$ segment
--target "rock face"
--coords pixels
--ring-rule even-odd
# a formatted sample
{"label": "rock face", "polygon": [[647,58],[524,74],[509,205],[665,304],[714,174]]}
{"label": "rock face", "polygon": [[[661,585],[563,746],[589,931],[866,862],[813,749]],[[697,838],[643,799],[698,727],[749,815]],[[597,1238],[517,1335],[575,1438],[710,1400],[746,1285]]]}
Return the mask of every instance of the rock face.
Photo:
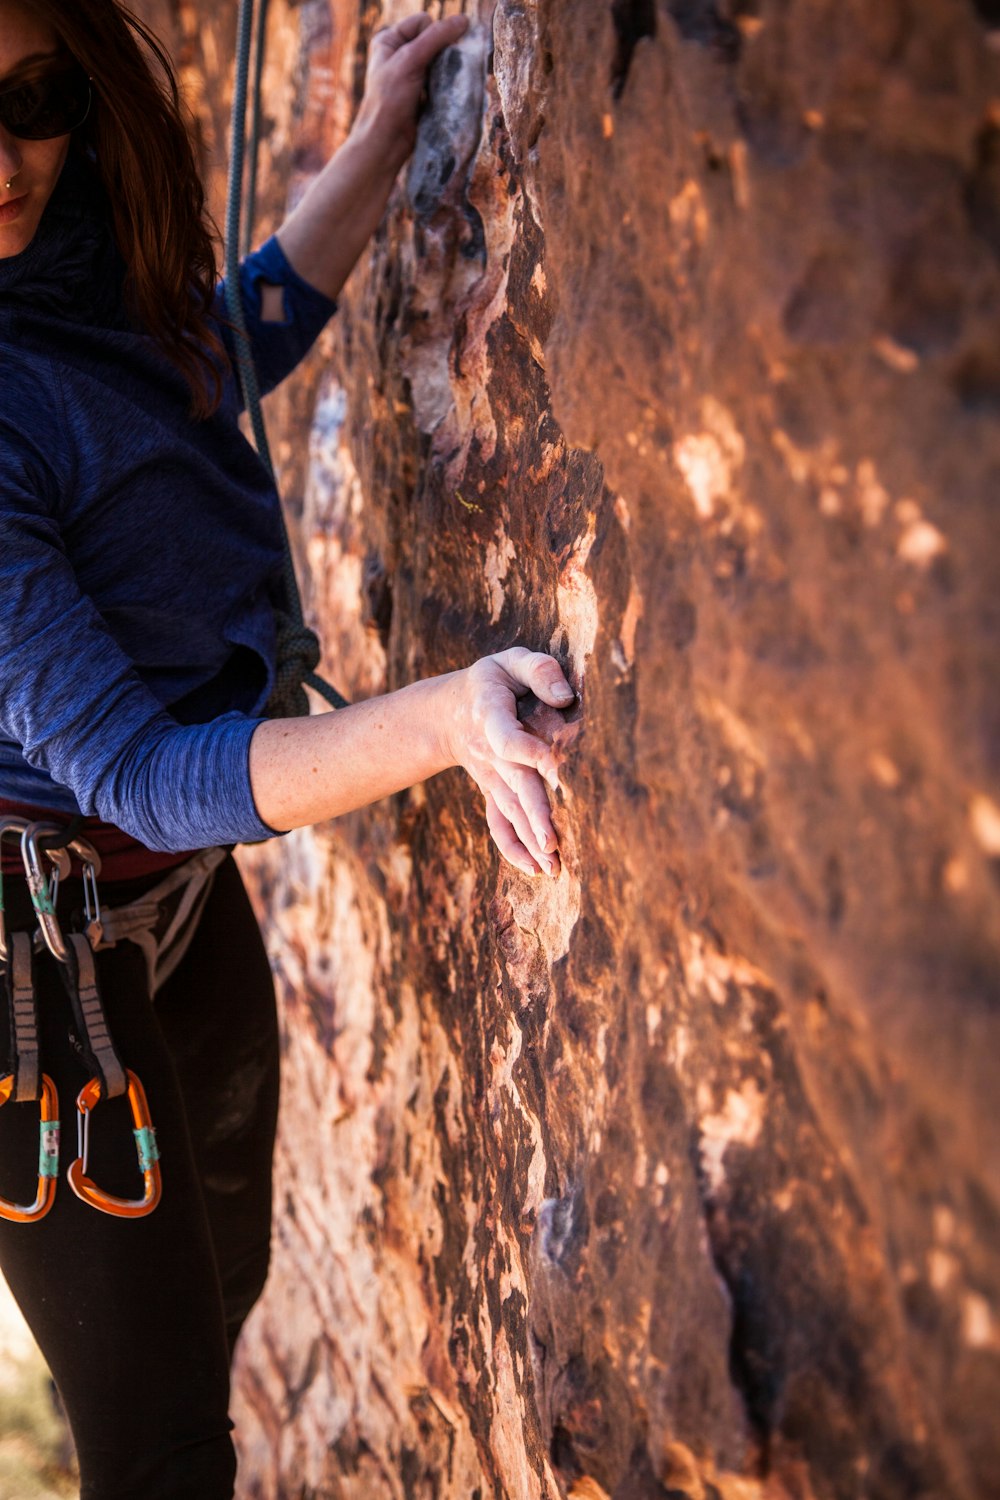
{"label": "rock face", "polygon": [[[1000,527],[1000,36],[997,6],[984,0],[480,0],[474,33],[436,69],[418,151],[320,349],[268,406],[309,608],[323,634],[328,671],[350,698],[366,696],[518,641],[559,655],[582,695],[564,737],[558,816],[565,868],[558,882],[530,882],[493,856],[474,789],[458,773],[247,857],[280,978],[286,1061],[273,1278],[239,1356],[235,1404],[245,1497],[693,1500],[968,1500],[1000,1494],[1000,956]],[[266,233],[348,130],[371,32],[409,4],[271,0],[259,228]],[[219,180],[235,5],[163,4]]]}

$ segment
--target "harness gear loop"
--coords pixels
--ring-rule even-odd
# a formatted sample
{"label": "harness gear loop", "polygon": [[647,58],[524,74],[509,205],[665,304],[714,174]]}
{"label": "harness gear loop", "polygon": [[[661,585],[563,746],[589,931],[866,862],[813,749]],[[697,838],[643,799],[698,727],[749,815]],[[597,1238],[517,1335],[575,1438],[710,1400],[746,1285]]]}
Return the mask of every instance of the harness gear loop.
{"label": "harness gear loop", "polygon": [[[225,225],[225,301],[233,331],[238,377],[258,454],[273,482],[275,477],[260,401],[260,392],[243,306],[240,281],[241,222],[244,168],[246,156],[246,113],[254,7],[254,0],[240,0],[237,27],[236,66],[231,114],[231,149]],[[347,701],[314,670],[320,655],[319,640],[305,623],[290,544],[279,500],[279,514],[283,543],[283,589],[285,597],[284,617],[294,628],[294,634],[283,628],[283,612],[278,612],[277,664],[275,687],[265,711],[275,718],[308,714],[308,701],[301,687],[305,681],[334,708],[347,707]],[[261,8],[257,38],[257,64],[254,81],[254,111],[259,112],[259,91],[264,45],[264,12]],[[256,134],[251,148],[251,199],[255,190]],[[307,654],[302,651],[302,642],[307,641]]]}
{"label": "harness gear loop", "polygon": [[[23,1223],[39,1220],[49,1212],[55,1200],[58,1171],[60,1123],[58,1117],[58,1098],[55,1086],[49,1075],[43,1074],[41,1080],[40,1109],[40,1145],[36,1197],[32,1205],[18,1205],[0,1197],[0,1218]],[[0,1108],[11,1099],[14,1089],[14,1076],[9,1074],[0,1079]]]}
{"label": "harness gear loop", "polygon": [[68,1168],[67,1178],[75,1195],[93,1207],[114,1217],[133,1218],[145,1216],[155,1209],[160,1199],[162,1189],[159,1152],[144,1090],[136,1074],[127,1069],[127,1092],[132,1115],[139,1168],[143,1175],[144,1185],[143,1198],[126,1199],[104,1192],[87,1176],[89,1149],[90,1115],[103,1095],[99,1077],[92,1077],[81,1091],[77,1099],[78,1155]]}

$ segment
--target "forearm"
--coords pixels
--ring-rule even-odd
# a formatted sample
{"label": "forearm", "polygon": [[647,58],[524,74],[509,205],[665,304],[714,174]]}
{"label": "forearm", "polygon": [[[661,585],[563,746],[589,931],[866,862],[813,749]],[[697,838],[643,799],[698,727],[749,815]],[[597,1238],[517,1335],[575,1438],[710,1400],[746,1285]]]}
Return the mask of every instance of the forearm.
{"label": "forearm", "polygon": [[259,815],[271,827],[281,831],[331,819],[424,780],[453,764],[445,731],[455,716],[463,673],[456,672],[418,682],[400,690],[337,711],[300,719],[270,720],[258,726],[250,743],[250,786]]}
{"label": "forearm", "polygon": [[446,46],[459,40],[468,28],[467,18],[456,14],[434,22],[423,12],[411,15],[375,35],[370,47],[365,92],[352,134],[312,184],[276,234],[282,249],[298,275],[330,298],[336,297],[381,219],[398,172],[414,146],[418,108],[429,64]]}
{"label": "forearm", "polygon": [[395,144],[375,121],[360,120],[346,142],[325,167],[277,232],[279,244],[296,272],[313,287],[332,298],[336,297],[382,218],[399,169],[408,153],[405,143]]}

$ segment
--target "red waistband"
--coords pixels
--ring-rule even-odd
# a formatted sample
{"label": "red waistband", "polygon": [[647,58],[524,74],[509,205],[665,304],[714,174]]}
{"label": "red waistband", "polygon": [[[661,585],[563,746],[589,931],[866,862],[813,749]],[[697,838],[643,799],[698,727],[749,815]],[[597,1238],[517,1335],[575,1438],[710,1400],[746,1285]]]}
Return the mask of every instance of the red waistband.
{"label": "red waistband", "polygon": [[[149,850],[128,834],[97,818],[87,817],[78,831],[98,852],[102,861],[101,881],[129,880],[173,868],[191,857],[193,851],[166,853]],[[15,815],[32,821],[39,820],[53,823],[61,827],[67,826],[71,818],[69,814],[26,805],[0,798],[0,816]],[[5,876],[24,872],[17,843],[11,838],[2,840],[2,872]]]}

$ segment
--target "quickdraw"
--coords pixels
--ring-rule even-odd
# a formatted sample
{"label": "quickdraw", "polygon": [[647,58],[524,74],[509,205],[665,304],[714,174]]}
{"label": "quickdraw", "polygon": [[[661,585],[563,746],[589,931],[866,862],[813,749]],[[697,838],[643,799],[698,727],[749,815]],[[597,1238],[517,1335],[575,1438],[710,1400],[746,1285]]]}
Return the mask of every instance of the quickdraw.
{"label": "quickdraw", "polygon": [[[40,1145],[35,1202],[27,1206],[0,1197],[0,1218],[22,1223],[38,1221],[50,1211],[55,1198],[59,1159],[59,1111],[57,1091],[51,1078],[40,1071],[37,1019],[33,977],[33,941],[28,934],[19,932],[8,935],[5,927],[2,864],[0,858],[0,960],[4,968],[3,977],[10,1017],[10,1054],[12,1071],[0,1078],[0,1107],[12,1101],[20,1104],[38,1101],[40,1112]],[[22,839],[29,823],[14,816],[0,817],[0,857],[4,838]]]}
{"label": "quickdraw", "polygon": [[[41,1146],[36,1203],[26,1207],[0,1198],[0,1217],[24,1223],[38,1220],[50,1211],[55,1198],[59,1153],[59,1101],[53,1080],[39,1070],[37,1022],[32,968],[35,950],[44,945],[59,963],[83,1049],[94,1073],[78,1095],[78,1155],[66,1174],[75,1196],[99,1210],[118,1217],[137,1218],[153,1212],[162,1194],[159,1155],[145,1092],[136,1074],[124,1066],[108,1028],[98,984],[94,950],[103,943],[104,923],[99,894],[100,856],[87,840],[66,835],[54,824],[7,816],[0,819],[0,848],[5,837],[18,837],[38,930],[33,938],[24,932],[7,934],[4,922],[2,871],[0,875],[0,960],[3,964],[10,1005],[12,1071],[0,1080],[0,1104],[38,1100],[41,1118]],[[140,1198],[124,1199],[103,1191],[87,1176],[90,1115],[99,1100],[128,1094],[144,1191]],[[71,873],[73,855],[80,863],[83,880],[85,932],[64,934],[56,910],[59,883]]]}

